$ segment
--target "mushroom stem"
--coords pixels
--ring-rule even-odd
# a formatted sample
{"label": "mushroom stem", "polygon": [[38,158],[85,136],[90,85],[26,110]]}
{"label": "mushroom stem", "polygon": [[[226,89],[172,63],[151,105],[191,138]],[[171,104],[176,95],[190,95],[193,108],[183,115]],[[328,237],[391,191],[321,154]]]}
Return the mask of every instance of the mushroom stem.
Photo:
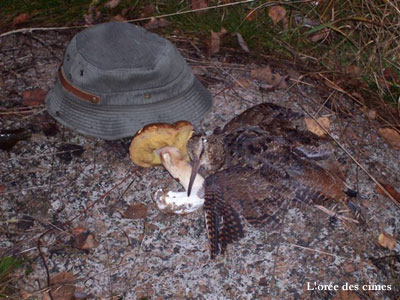
{"label": "mushroom stem", "polygon": [[156,195],[156,201],[159,209],[168,211],[179,214],[188,213],[192,212],[202,207],[204,203],[204,178],[199,174],[194,178],[190,196],[187,195],[187,193],[192,172],[192,168],[188,162],[184,158],[177,148],[168,146],[154,151],[159,155],[163,165],[172,176],[179,181],[181,185],[185,188],[186,192],[175,192],[169,191],[167,194],[163,193],[159,190]]}

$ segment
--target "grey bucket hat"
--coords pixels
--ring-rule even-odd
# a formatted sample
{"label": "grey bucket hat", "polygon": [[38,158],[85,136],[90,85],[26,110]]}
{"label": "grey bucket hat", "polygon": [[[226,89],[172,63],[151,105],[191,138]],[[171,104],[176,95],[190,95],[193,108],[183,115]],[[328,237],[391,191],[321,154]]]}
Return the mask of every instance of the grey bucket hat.
{"label": "grey bucket hat", "polygon": [[111,22],[94,26],[84,30],[75,35],[67,47],[62,65],[58,72],[58,79],[54,87],[49,91],[46,101],[47,111],[58,121],[82,134],[113,140],[133,135],[146,124],[160,122],[172,123],[183,119],[197,124],[212,107],[212,96],[194,76],[190,68],[171,42],[138,26],[126,23]]}

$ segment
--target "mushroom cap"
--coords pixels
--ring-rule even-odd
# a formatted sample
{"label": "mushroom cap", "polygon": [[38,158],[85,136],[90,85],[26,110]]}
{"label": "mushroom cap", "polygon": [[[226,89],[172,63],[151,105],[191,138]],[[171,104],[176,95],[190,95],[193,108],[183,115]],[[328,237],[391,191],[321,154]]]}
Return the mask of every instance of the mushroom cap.
{"label": "mushroom cap", "polygon": [[130,156],[131,160],[137,165],[143,167],[148,167],[162,164],[160,157],[153,151],[168,146],[177,147],[186,160],[189,160],[189,156],[187,152],[187,143],[193,133],[193,125],[187,121],[179,121],[171,125],[167,123],[155,123],[147,125],[138,131],[133,138],[129,148]]}

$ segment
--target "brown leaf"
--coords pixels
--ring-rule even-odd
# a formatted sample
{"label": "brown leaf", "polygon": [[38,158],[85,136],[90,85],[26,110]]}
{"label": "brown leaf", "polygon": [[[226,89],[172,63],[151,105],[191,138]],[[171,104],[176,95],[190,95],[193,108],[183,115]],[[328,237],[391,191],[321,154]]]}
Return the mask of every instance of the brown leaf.
{"label": "brown leaf", "polygon": [[286,16],[286,12],[285,8],[279,5],[277,5],[270,7],[268,10],[268,14],[271,19],[275,25],[281,21],[282,21],[285,29],[289,28],[288,27],[288,20]]}
{"label": "brown leaf", "polygon": [[339,291],[335,297],[331,300],[360,300],[360,299],[356,293],[352,291],[348,290],[339,290]]}
{"label": "brown leaf", "polygon": [[311,36],[310,39],[313,42],[318,42],[327,38],[330,32],[329,29],[326,28],[319,31]]}
{"label": "brown leaf", "polygon": [[192,0],[192,9],[196,9],[207,8],[208,6],[208,1],[206,0]]}
{"label": "brown leaf", "polygon": [[141,203],[138,203],[127,207],[129,208],[127,208],[124,212],[123,215],[124,218],[131,219],[142,219],[146,218],[147,214],[147,206]]}
{"label": "brown leaf", "polygon": [[38,106],[44,104],[44,103],[47,93],[48,92],[42,89],[31,89],[33,90],[28,90],[24,91],[22,99],[22,105],[27,106]]}
{"label": "brown leaf", "polygon": [[15,26],[22,23],[26,22],[29,18],[29,15],[25,13],[23,13],[17,16],[13,19],[13,26]]}
{"label": "brown leaf", "polygon": [[369,111],[368,109],[367,115],[369,119],[374,120],[376,119],[377,112],[375,111],[377,110],[371,109]]}
{"label": "brown leaf", "polygon": [[[305,118],[305,122],[308,130],[318,136],[325,136],[326,134],[325,132],[314,119],[309,118]],[[330,122],[329,118],[325,117],[321,117],[316,120],[328,131],[330,130]]]}
{"label": "brown leaf", "polygon": [[94,248],[98,247],[99,243],[97,242],[92,234],[89,234],[86,239],[84,243],[81,248],[81,249],[85,250]]}
{"label": "brown leaf", "polygon": [[96,18],[100,17],[101,13],[97,8],[96,6],[98,1],[96,0],[92,0],[92,1],[89,6],[87,14],[84,14],[83,17],[86,23],[86,24],[91,25],[93,22],[95,16]]}
{"label": "brown leaf", "polygon": [[112,9],[118,6],[120,2],[120,0],[108,0],[104,5],[104,7],[108,7],[108,8]]}
{"label": "brown leaf", "polygon": [[83,14],[83,18],[84,18],[86,24],[91,25],[93,22],[93,15],[88,13],[89,14]]}
{"label": "brown leaf", "polygon": [[142,13],[140,14],[141,18],[146,18],[152,16],[153,16],[154,12],[154,5],[152,4],[147,4],[149,5],[145,5],[142,10]]}
{"label": "brown leaf", "polygon": [[400,81],[400,79],[398,73],[392,68],[385,68],[383,72],[384,78],[389,81],[391,81],[399,83]]}
{"label": "brown leaf", "polygon": [[248,53],[249,51],[247,44],[244,40],[241,34],[239,32],[235,35],[237,35],[237,39],[239,44],[244,51]]}
{"label": "brown leaf", "polygon": [[118,15],[112,16],[111,19],[112,21],[123,22],[127,20],[122,16],[119,14]]}
{"label": "brown leaf", "polygon": [[144,26],[147,29],[154,29],[168,27],[170,24],[170,22],[169,22],[163,18],[156,18],[152,17],[148,23]]}
{"label": "brown leaf", "polygon": [[217,32],[211,31],[211,37],[209,41],[207,41],[207,48],[208,56],[210,56],[219,52],[220,48],[221,41],[221,37],[223,37],[227,32],[227,31],[223,26],[220,31],[221,32]]}
{"label": "brown leaf", "polygon": [[380,234],[378,240],[379,245],[380,245],[385,248],[388,248],[389,250],[393,250],[397,242],[396,238],[389,234],[385,232],[384,232]]}
{"label": "brown leaf", "polygon": [[[400,193],[394,188],[389,184],[387,184],[381,183],[381,184],[387,191],[396,201],[400,203]],[[387,197],[386,193],[383,191],[379,185],[377,185],[376,188],[377,192],[382,195],[386,197]]]}
{"label": "brown leaf", "polygon": [[361,75],[361,71],[360,67],[353,65],[348,65],[346,68],[346,74],[347,74],[353,77],[359,77]]}
{"label": "brown leaf", "polygon": [[48,292],[45,292],[42,294],[43,300],[51,300],[49,299],[58,300],[70,300],[74,299],[75,287],[74,282],[76,279],[73,273],[67,272],[62,272],[57,274],[50,279],[51,291],[51,298]]}
{"label": "brown leaf", "polygon": [[240,78],[235,81],[235,86],[238,87],[245,88],[249,88],[251,85],[251,81],[246,78]]}
{"label": "brown leaf", "polygon": [[267,89],[274,88],[280,89],[284,89],[288,88],[286,80],[289,76],[283,76],[277,73],[276,74],[272,73],[271,69],[268,64],[268,66],[252,70],[250,76],[254,79],[261,80],[267,83],[268,85]]}
{"label": "brown leaf", "polygon": [[5,189],[4,185],[0,185],[0,193],[3,193]]}
{"label": "brown leaf", "polygon": [[352,272],[356,271],[357,268],[356,267],[353,263],[346,263],[344,266],[344,271],[348,273],[354,273]]}
{"label": "brown leaf", "polygon": [[74,238],[73,245],[76,248],[84,250],[85,250],[98,247],[98,242],[97,242],[92,234],[86,229],[81,227],[77,227],[72,230],[72,234]]}
{"label": "brown leaf", "polygon": [[390,128],[381,128],[378,130],[381,135],[388,144],[388,145],[397,150],[400,149],[400,134],[396,131]]}
{"label": "brown leaf", "polygon": [[257,19],[258,15],[258,10],[256,9],[251,9],[247,14],[245,17],[246,21],[252,21]]}

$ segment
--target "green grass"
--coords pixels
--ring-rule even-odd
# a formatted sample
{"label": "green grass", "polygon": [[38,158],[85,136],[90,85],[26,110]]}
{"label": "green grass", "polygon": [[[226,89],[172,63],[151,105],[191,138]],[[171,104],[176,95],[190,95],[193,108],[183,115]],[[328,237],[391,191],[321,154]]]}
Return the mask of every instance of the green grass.
{"label": "green grass", "polygon": [[4,257],[0,258],[0,298],[5,298],[3,299],[9,298],[10,295],[14,292],[11,283],[12,281],[11,276],[14,270],[22,265],[24,262],[23,260],[15,259],[16,258],[5,256],[7,257]]}
{"label": "green grass", "polygon": [[[316,5],[311,2],[295,1],[284,3],[290,27],[285,31],[281,24],[274,25],[268,14],[268,7],[272,4],[265,0],[253,1],[255,2],[208,10],[201,13],[178,14],[167,18],[172,24],[167,28],[163,29],[165,33],[177,33],[188,38],[196,37],[199,42],[205,44],[205,40],[210,38],[210,30],[217,32],[224,26],[230,33],[222,38],[222,47],[240,49],[235,34],[240,32],[252,53],[274,53],[289,60],[294,61],[312,69],[331,72],[326,74],[333,80],[345,74],[346,67],[353,65],[360,67],[363,80],[370,89],[363,92],[366,97],[384,101],[396,105],[400,95],[398,79],[393,79],[388,86],[376,82],[384,80],[382,75],[385,68],[391,68],[393,72],[400,74],[400,47],[398,41],[400,34],[400,23],[397,10],[392,4],[397,1],[366,0],[362,1],[342,0],[328,0]],[[2,32],[16,28],[12,24],[13,19],[21,13],[27,13],[30,17],[26,23],[17,25],[16,27],[57,26],[85,25],[84,14],[88,14],[89,6],[101,14],[94,18],[94,23],[104,22],[121,13],[125,19],[139,19],[146,4],[154,4],[154,16],[191,10],[190,1],[164,0],[121,0],[118,6],[113,9],[105,7],[106,0],[18,0],[0,0],[0,27]],[[314,42],[309,38],[323,29],[329,29],[331,34],[323,41]],[[257,18],[251,21],[245,20],[246,15],[257,6]],[[211,1],[210,6],[218,3],[218,1]]]}

